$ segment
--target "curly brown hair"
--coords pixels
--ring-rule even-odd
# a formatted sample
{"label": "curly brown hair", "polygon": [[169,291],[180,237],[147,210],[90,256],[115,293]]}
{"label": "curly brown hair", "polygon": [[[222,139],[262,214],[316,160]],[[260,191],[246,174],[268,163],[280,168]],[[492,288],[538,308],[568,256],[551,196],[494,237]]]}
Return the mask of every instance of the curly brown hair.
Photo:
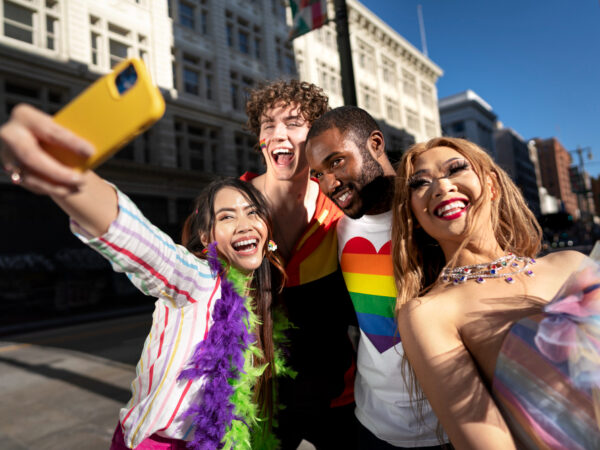
{"label": "curly brown hair", "polygon": [[265,83],[250,91],[246,105],[246,112],[248,119],[246,124],[246,128],[258,137],[260,133],[261,120],[265,112],[277,104],[282,103],[286,106],[294,102],[299,105],[301,114],[306,121],[311,124],[329,110],[328,98],[319,86],[306,82],[293,79],[288,81],[280,80],[268,83]]}

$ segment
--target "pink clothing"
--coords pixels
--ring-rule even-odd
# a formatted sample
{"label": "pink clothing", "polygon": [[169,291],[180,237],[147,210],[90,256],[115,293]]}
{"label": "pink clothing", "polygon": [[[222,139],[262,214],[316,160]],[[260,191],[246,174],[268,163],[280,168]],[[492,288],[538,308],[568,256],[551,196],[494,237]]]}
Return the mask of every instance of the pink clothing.
{"label": "pink clothing", "polygon": [[[143,440],[134,450],[187,450],[186,441],[175,439],[165,438],[153,433],[153,435]],[[119,422],[116,428],[112,440],[110,450],[130,450],[125,443],[121,426]]]}

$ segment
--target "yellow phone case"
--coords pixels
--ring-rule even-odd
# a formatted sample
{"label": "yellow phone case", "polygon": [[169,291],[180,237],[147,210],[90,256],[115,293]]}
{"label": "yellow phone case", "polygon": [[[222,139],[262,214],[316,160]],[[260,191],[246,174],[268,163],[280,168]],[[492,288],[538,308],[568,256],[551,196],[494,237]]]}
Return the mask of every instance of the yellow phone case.
{"label": "yellow phone case", "polygon": [[[123,61],[115,67],[113,71],[95,82],[77,97],[59,111],[54,117],[55,122],[69,129],[79,136],[87,140],[96,147],[95,153],[88,158],[73,154],[55,146],[49,146],[45,148],[53,156],[67,165],[81,171],[96,167],[105,161],[136,136],[151,126],[164,115],[165,105],[164,100],[158,88],[153,84],[142,60],[134,58]],[[137,73],[137,79],[133,85],[121,95],[117,90],[116,77],[131,64]]]}

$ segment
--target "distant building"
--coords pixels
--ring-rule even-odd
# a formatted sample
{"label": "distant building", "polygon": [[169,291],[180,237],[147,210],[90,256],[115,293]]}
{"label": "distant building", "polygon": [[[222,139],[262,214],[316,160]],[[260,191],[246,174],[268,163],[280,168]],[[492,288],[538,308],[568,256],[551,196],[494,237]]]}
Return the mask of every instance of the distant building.
{"label": "distant building", "polygon": [[[392,160],[398,160],[401,152],[414,143],[424,141],[441,134],[437,97],[436,82],[443,73],[439,67],[377,16],[356,0],[347,0],[350,35],[358,105],[368,111],[382,126],[386,140],[386,148]],[[335,23],[331,21],[327,25],[294,40],[294,49],[300,78],[314,83],[324,88],[328,95],[332,106],[339,106],[343,104],[339,58],[337,48]],[[334,17],[333,1],[329,1],[329,18]]]}
{"label": "distant building", "polygon": [[549,194],[561,200],[564,206],[565,211],[575,217],[579,217],[577,198],[576,194],[572,192],[569,174],[569,167],[572,163],[572,159],[569,153],[556,138],[543,139],[537,138],[534,140],[538,153],[542,184],[547,190]]}
{"label": "distant building", "polygon": [[484,149],[494,158],[496,154],[493,134],[497,117],[488,103],[470,89],[466,91],[443,98],[439,100],[439,109],[443,135],[447,136],[463,138],[475,143]]}
{"label": "distant building", "polygon": [[496,153],[496,162],[505,170],[520,189],[530,208],[538,218],[541,214],[539,193],[535,167],[530,157],[528,145],[520,135],[512,129],[508,128],[501,128],[494,131],[494,137]]}

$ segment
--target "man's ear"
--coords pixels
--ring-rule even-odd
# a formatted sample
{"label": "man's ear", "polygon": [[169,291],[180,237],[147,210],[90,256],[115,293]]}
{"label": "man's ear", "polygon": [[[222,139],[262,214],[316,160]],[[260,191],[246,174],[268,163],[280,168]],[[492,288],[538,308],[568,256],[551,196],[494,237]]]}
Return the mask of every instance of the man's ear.
{"label": "man's ear", "polygon": [[370,135],[367,141],[367,146],[369,150],[373,155],[375,159],[379,158],[381,155],[385,155],[385,142],[384,137],[382,132],[378,130],[374,130]]}

